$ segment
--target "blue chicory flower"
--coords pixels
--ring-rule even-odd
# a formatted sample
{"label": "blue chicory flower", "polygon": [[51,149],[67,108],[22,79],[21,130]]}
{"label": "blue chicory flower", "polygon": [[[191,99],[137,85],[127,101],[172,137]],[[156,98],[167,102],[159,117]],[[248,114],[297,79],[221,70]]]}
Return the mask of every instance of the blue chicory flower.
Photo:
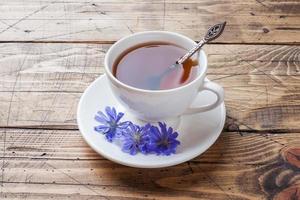
{"label": "blue chicory flower", "polygon": [[151,134],[149,134],[149,142],[148,146],[149,150],[157,154],[158,155],[170,155],[176,151],[176,147],[181,143],[176,139],[178,135],[178,133],[177,132],[173,132],[173,130],[170,126],[168,129],[165,123],[163,123],[159,122],[160,131],[158,127],[152,126],[151,129]]}
{"label": "blue chicory flower", "polygon": [[127,129],[127,128],[131,122],[127,121],[123,122],[120,122],[120,120],[124,115],[124,113],[120,112],[118,114],[113,106],[112,108],[108,106],[105,108],[106,116],[103,112],[99,111],[98,111],[96,117],[95,115],[95,120],[101,123],[102,124],[95,127],[94,128],[95,131],[105,134],[106,137],[109,142],[112,142],[114,138],[119,136],[122,135],[123,131]]}
{"label": "blue chicory flower", "polygon": [[136,154],[140,151],[141,153],[146,154],[148,153],[148,149],[147,147],[149,140],[149,136],[151,128],[151,125],[149,124],[144,125],[146,126],[141,127],[137,125],[131,123],[126,131],[124,131],[121,138],[123,147],[122,148],[123,151],[132,154],[130,155],[134,155]]}
{"label": "blue chicory flower", "polygon": [[95,120],[101,124],[93,128],[96,131],[105,134],[107,141],[112,142],[115,138],[117,143],[120,142],[123,151],[128,153],[134,155],[140,152],[144,154],[152,153],[156,153],[158,155],[170,155],[175,152],[177,147],[180,143],[177,139],[178,133],[173,131],[171,127],[167,128],[167,124],[159,122],[159,127],[154,126],[149,124],[149,123],[144,126],[140,126],[136,125],[129,121],[121,122],[120,120],[125,114],[121,112],[117,113],[115,107],[105,107],[105,115],[103,112],[99,111],[95,117]]}

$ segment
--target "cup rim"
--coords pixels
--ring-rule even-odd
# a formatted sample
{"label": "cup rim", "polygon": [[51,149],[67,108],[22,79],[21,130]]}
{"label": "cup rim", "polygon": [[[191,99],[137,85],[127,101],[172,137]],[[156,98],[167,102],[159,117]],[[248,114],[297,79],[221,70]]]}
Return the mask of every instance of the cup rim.
{"label": "cup rim", "polygon": [[120,81],[114,76],[109,68],[109,56],[114,48],[116,48],[119,43],[123,42],[129,38],[134,37],[138,35],[151,34],[167,34],[183,38],[188,41],[193,42],[196,46],[196,42],[184,35],[178,33],[166,31],[145,31],[141,32],[138,32],[124,37],[114,43],[105,54],[104,65],[106,75],[110,78],[108,79],[113,81],[117,84],[129,90],[138,92],[147,93],[157,93],[157,94],[173,92],[179,90],[189,87],[197,82],[205,75],[207,68],[207,57],[205,51],[202,49],[199,51],[203,53],[204,66],[201,66],[204,68],[196,78],[190,82],[184,85],[177,87],[169,89],[157,90],[143,89],[131,86],[124,83]]}

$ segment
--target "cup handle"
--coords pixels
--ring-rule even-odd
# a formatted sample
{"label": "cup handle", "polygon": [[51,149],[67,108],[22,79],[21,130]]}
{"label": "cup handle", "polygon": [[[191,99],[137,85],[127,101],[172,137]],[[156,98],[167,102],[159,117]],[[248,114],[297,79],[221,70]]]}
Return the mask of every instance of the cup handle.
{"label": "cup handle", "polygon": [[216,94],[217,98],[217,99],[214,103],[206,105],[199,107],[191,107],[186,110],[183,114],[193,114],[201,112],[204,112],[212,109],[216,107],[221,104],[224,100],[224,91],[222,87],[218,84],[210,81],[204,81],[204,85],[198,89],[200,93],[203,90],[208,90]]}

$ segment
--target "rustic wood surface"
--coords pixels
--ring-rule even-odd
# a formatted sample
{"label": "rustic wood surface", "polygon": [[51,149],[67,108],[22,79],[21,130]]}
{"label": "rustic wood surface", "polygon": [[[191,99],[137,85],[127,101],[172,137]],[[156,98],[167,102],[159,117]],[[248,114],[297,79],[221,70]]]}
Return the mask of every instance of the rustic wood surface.
{"label": "rustic wood surface", "polygon": [[[71,0],[60,1],[40,0],[13,0],[8,2],[0,1],[0,142],[1,168],[0,177],[1,185],[0,199],[143,199],[209,199],[213,200],[234,199],[255,199],[300,200],[300,2],[296,0],[205,0],[201,1],[195,0],[182,1],[176,0],[132,0],[128,1],[112,0],[101,1]],[[103,60],[106,52],[113,43],[120,38],[135,32],[147,30],[163,30],[180,32],[197,41],[209,25],[221,20],[227,20],[228,24],[223,36],[213,43],[204,47],[209,59],[208,77],[223,86],[226,92],[225,100],[227,111],[227,118],[223,133],[214,145],[202,155],[190,161],[173,167],[149,170],[131,168],[119,165],[105,159],[97,154],[84,142],[77,128],[75,113],[78,101],[85,88],[103,72]]]}
{"label": "rustic wood surface", "polygon": [[119,0],[103,1],[72,0],[62,1],[40,0],[15,0],[0,4],[0,41],[54,41],[83,42],[91,41],[94,42],[113,42],[118,39],[133,32],[149,30],[166,30],[173,31],[185,34],[197,40],[209,26],[219,20],[226,20],[228,23],[226,28],[232,31],[226,31],[222,37],[217,41],[224,43],[299,43],[300,17],[299,11],[300,7],[298,0],[271,1],[259,0],[248,0],[244,1],[236,0],[190,0],[186,1],[176,0],[137,0],[123,1]]}

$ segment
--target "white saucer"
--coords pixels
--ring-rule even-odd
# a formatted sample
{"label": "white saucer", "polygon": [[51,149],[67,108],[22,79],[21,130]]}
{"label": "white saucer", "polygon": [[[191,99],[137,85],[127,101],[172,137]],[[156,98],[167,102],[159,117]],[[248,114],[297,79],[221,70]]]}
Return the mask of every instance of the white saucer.
{"label": "white saucer", "polygon": [[[206,151],[216,140],[219,136],[224,126],[226,113],[224,103],[212,110],[198,114],[182,116],[181,121],[177,130],[179,134],[178,139],[181,143],[177,148],[176,154],[173,154],[169,156],[145,155],[139,153],[135,156],[122,152],[120,147],[105,140],[105,136],[95,131],[94,128],[99,123],[94,120],[95,113],[100,110],[103,112],[106,106],[111,106],[115,107],[117,111],[126,113],[122,119],[136,122],[136,119],[130,115],[120,103],[116,100],[111,92],[108,83],[107,77],[104,75],[94,81],[84,92],[79,102],[77,113],[77,122],[83,137],[90,146],[97,152],[104,157],[110,160],[127,166],[145,168],[157,168],[170,166],[182,163],[191,159],[192,159]],[[215,94],[205,91],[203,91],[198,95],[197,100],[198,105],[207,104],[215,99]]]}

